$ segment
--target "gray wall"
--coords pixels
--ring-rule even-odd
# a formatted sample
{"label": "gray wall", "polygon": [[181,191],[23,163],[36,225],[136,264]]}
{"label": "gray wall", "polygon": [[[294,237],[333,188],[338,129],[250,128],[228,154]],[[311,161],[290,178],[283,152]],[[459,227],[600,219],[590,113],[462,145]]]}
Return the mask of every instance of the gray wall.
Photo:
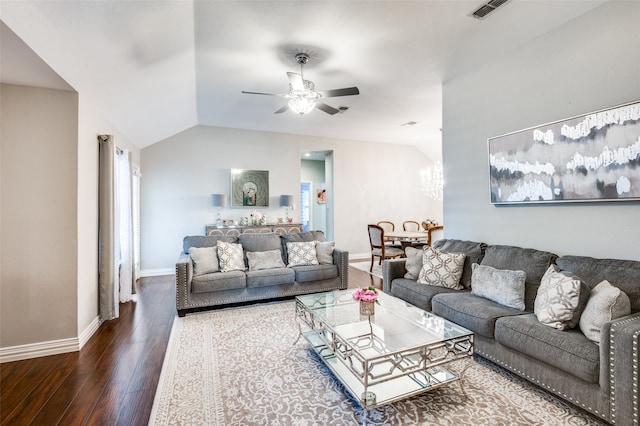
{"label": "gray wall", "polygon": [[0,347],[77,337],[77,187],[78,95],[74,92],[42,89],[2,84],[0,88],[1,153],[1,212]]}
{"label": "gray wall", "polygon": [[[132,150],[134,162],[139,163],[139,151],[82,96],[75,92],[2,84],[0,88],[1,152],[1,193],[0,318],[0,348],[55,341],[75,338],[82,345],[97,325],[98,309],[97,233],[98,213],[98,146],[96,136],[102,133],[113,134],[118,146]],[[75,340],[67,340],[64,347],[73,347]]]}
{"label": "gray wall", "polygon": [[[144,149],[140,153],[143,176],[141,182],[141,268],[144,275],[171,273],[181,249],[184,235],[204,235],[205,225],[215,222],[216,211],[211,202],[211,193],[230,193],[230,168],[265,170],[270,171],[270,208],[258,209],[267,213],[269,222],[284,216],[284,209],[279,207],[279,195],[294,194],[296,206],[300,206],[299,189],[301,173],[301,152],[333,150],[334,165],[335,239],[336,245],[353,253],[369,253],[369,246],[366,225],[384,218],[400,223],[406,219],[434,216],[438,212],[430,212],[430,203],[420,190],[419,170],[430,165],[431,161],[414,147],[333,139],[202,126],[197,126]],[[253,209],[239,208],[227,208],[222,211],[222,217],[235,219],[247,214]],[[394,165],[393,172],[384,167],[389,164]]]}
{"label": "gray wall", "polygon": [[445,172],[444,220],[447,238],[458,238],[544,249],[560,254],[572,254],[640,260],[640,206],[639,202],[554,204],[496,207],[489,203],[489,178],[487,138],[640,99],[640,30],[638,25],[640,14],[640,2],[610,2],[548,34],[542,36],[501,60],[446,83],[443,89],[443,156]]}

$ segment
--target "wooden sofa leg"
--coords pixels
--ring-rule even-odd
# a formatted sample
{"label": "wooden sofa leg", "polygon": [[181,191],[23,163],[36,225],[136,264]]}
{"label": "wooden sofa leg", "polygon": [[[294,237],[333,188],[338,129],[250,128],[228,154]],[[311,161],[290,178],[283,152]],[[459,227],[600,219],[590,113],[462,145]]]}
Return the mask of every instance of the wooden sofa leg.
{"label": "wooden sofa leg", "polygon": [[177,313],[178,311],[178,316],[181,317],[185,317],[186,313],[186,310],[178,310]]}

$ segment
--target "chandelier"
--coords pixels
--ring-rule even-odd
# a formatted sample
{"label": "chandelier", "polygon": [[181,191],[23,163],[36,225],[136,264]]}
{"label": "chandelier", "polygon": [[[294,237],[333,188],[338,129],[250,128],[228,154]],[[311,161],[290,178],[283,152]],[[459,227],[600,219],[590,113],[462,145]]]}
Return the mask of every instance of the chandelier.
{"label": "chandelier", "polygon": [[420,172],[421,190],[426,193],[429,198],[435,200],[442,200],[443,196],[443,186],[444,182],[443,175],[443,164],[439,161],[435,161],[433,166],[422,170]]}

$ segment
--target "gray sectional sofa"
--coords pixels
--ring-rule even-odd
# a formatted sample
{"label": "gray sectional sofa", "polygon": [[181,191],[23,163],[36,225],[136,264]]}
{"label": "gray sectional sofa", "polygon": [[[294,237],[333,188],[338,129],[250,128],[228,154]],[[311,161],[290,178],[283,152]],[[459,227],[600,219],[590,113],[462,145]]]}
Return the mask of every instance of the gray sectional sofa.
{"label": "gray sectional sofa", "polygon": [[[246,302],[287,297],[303,294],[328,291],[347,288],[348,270],[348,252],[334,247],[333,243],[325,241],[324,235],[320,230],[300,233],[279,235],[275,233],[257,234],[241,234],[237,237],[219,236],[188,236],[183,239],[183,250],[176,264],[176,306],[179,316],[183,316],[190,310]],[[297,266],[293,266],[293,254],[288,252],[286,243],[316,243],[318,251],[323,246],[323,253],[317,252],[318,264],[303,264],[310,263],[306,258]],[[230,247],[222,243],[232,243],[236,249],[241,245],[242,266],[233,270],[221,272],[223,253],[219,247]],[[207,248],[211,248],[212,252],[207,252]],[[203,253],[208,256],[203,259]]]}
{"label": "gray sectional sofa", "polygon": [[[640,425],[639,391],[640,387],[640,261],[605,259],[577,256],[557,256],[551,252],[503,245],[489,245],[478,242],[445,239],[434,242],[433,249],[447,253],[466,253],[460,281],[462,289],[458,290],[420,283],[410,274],[405,278],[417,257],[385,261],[383,265],[383,287],[384,291],[472,330],[475,334],[475,353],[540,386],[548,391],[612,424],[623,425]],[[594,297],[594,287],[605,280],[623,292],[619,298],[627,297],[628,314],[603,324],[598,334],[590,340],[581,329],[582,323],[573,328],[560,330],[541,323],[534,308],[541,280],[551,265],[555,265],[557,272],[581,281],[580,293]],[[474,294],[472,288],[474,263],[502,270],[525,271],[524,310],[516,309]],[[583,298],[580,303],[585,318],[588,300]]]}

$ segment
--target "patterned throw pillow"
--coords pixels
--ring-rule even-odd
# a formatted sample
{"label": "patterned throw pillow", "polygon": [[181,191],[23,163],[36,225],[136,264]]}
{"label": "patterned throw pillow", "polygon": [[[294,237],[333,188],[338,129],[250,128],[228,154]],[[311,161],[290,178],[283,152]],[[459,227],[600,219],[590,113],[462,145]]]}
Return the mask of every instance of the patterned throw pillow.
{"label": "patterned throw pillow", "polygon": [[256,252],[246,252],[249,266],[249,271],[254,271],[268,269],[281,268],[285,268],[284,262],[282,260],[281,250],[268,250],[270,251]]}
{"label": "patterned throw pillow", "polygon": [[501,270],[488,266],[475,263],[472,266],[471,293],[494,302],[523,311],[526,309],[524,304],[526,272],[519,270]]}
{"label": "patterned throw pillow", "polygon": [[419,274],[417,282],[421,284],[425,284],[459,290],[463,288],[460,282],[466,255],[463,253],[447,253],[436,250],[428,246],[425,246],[422,257],[422,267]]}
{"label": "patterned throw pillow", "polygon": [[590,297],[580,319],[580,329],[587,338],[599,345],[601,329],[604,324],[613,320],[630,314],[631,310],[630,299],[622,290],[610,284],[608,281],[604,280],[591,290]]}
{"label": "patterned throw pillow", "polygon": [[577,325],[581,309],[588,298],[589,290],[578,278],[566,275],[559,272],[554,265],[550,265],[542,278],[537,293],[534,305],[534,312],[539,322],[557,329],[562,330],[573,328]]}
{"label": "patterned throw pillow", "polygon": [[288,256],[288,267],[308,265],[317,265],[319,264],[316,253],[316,241],[311,241],[309,242],[287,242],[286,244]]}
{"label": "patterned throw pillow", "polygon": [[243,255],[243,249],[241,244],[234,244],[221,241],[217,241],[218,255],[220,266],[220,270],[223,272],[235,271],[236,270],[242,271],[246,270]]}
{"label": "patterned throw pillow", "polygon": [[335,245],[335,242],[331,241],[324,242],[316,241],[315,247],[316,249],[316,254],[319,264],[333,264],[333,253]]}
{"label": "patterned throw pillow", "polygon": [[202,275],[219,271],[219,265],[217,251],[217,247],[189,247],[189,254],[193,263],[193,272],[194,276]]}

